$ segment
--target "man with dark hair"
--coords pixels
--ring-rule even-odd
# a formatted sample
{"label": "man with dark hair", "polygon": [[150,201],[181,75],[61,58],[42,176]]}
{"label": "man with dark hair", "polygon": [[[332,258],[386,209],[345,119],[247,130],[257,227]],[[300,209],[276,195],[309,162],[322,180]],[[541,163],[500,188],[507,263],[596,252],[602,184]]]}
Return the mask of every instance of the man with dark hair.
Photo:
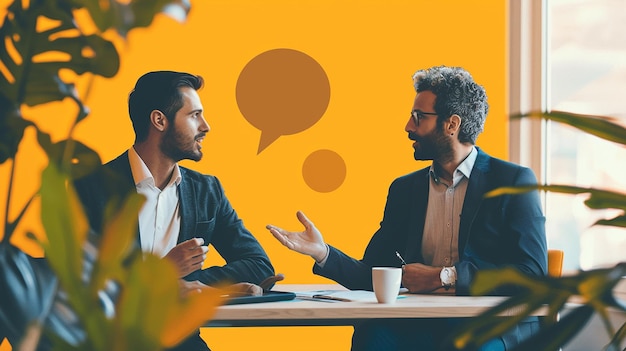
{"label": "man with dark hair", "polygon": [[[433,160],[431,166],[398,178],[390,186],[383,219],[378,230],[371,239],[361,260],[357,260],[326,244],[321,234],[301,211],[296,215],[305,228],[303,232],[291,232],[271,225],[267,226],[272,235],[288,248],[315,258],[314,272],[336,281],[348,288],[372,290],[371,268],[375,266],[400,266],[399,254],[409,263],[403,266],[402,285],[413,293],[469,294],[469,287],[479,270],[510,266],[528,274],[540,276],[547,274],[547,249],[545,233],[545,220],[537,191],[491,198],[482,197],[488,191],[501,187],[537,184],[532,170],[490,156],[475,145],[477,136],[482,132],[488,110],[487,97],[483,87],[474,82],[470,74],[462,68],[438,66],[416,72],[413,77],[416,95],[405,131],[413,142],[415,160]],[[356,326],[352,342],[352,350],[435,350],[462,319],[454,318],[371,321]],[[481,347],[481,351],[507,350],[538,330],[538,317],[532,317],[500,337],[489,341]],[[499,295],[511,295],[516,293],[514,288],[492,292]]]}
{"label": "man with dark hair", "polygon": [[[142,251],[160,256],[173,262],[189,288],[209,286],[218,284],[246,282],[255,288],[265,279],[274,275],[274,270],[267,255],[256,239],[245,227],[228,200],[220,183],[216,177],[202,174],[178,165],[178,161],[185,159],[199,161],[202,157],[202,143],[210,128],[203,114],[203,107],[197,91],[203,86],[203,79],[199,76],[181,72],[165,71],[148,72],[139,79],[128,98],[129,111],[136,137],[134,145],[121,155],[104,165],[104,171],[77,181],[76,186],[92,228],[101,232],[106,221],[106,208],[110,202],[122,199],[125,192],[134,190],[145,196],[146,200],[139,213],[138,244]],[[210,243],[226,261],[225,266],[215,266],[202,269]],[[209,350],[197,333],[176,348],[176,350]],[[118,177],[121,181],[111,182]]]}

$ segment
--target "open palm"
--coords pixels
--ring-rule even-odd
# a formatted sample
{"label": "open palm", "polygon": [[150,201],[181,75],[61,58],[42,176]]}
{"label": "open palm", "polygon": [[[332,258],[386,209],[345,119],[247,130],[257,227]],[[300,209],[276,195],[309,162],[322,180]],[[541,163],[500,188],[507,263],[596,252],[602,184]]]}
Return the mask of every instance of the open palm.
{"label": "open palm", "polygon": [[301,211],[298,211],[296,215],[298,219],[304,226],[304,231],[296,232],[288,231],[273,225],[267,225],[266,227],[270,232],[281,244],[294,251],[311,256],[318,262],[322,260],[325,257],[327,248],[322,236],[318,229],[315,226]]}

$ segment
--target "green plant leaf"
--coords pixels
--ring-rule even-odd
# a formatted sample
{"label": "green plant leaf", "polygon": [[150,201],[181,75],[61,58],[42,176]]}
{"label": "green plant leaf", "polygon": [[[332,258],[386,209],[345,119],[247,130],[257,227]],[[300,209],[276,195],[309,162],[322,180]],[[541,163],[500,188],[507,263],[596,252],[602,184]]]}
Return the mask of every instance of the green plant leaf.
{"label": "green plant leaf", "polygon": [[584,305],[575,309],[560,319],[559,322],[547,327],[542,328],[540,332],[512,349],[514,351],[558,350],[572,338],[586,325],[593,313],[593,307]]}
{"label": "green plant leaf", "polygon": [[76,309],[85,308],[78,302],[88,300],[86,289],[81,281],[83,264],[82,259],[83,255],[82,248],[88,229],[87,220],[83,212],[82,207],[72,187],[67,185],[71,183],[65,174],[61,173],[54,162],[50,162],[42,174],[42,182],[40,191],[42,211],[41,210],[42,223],[47,236],[47,241],[43,243],[46,257],[51,266],[56,273],[63,288],[68,294],[70,301]]}
{"label": "green plant leaf", "polygon": [[107,350],[107,344],[110,340],[109,330],[111,322],[107,320],[99,303],[98,292],[89,288],[85,276],[90,271],[84,271],[85,267],[83,259],[85,242],[89,227],[80,202],[68,175],[60,171],[55,162],[50,162],[42,174],[41,196],[42,210],[42,221],[47,237],[47,241],[43,243],[46,258],[52,267],[69,302],[74,311],[78,316],[89,337],[86,341],[88,350]]}
{"label": "green plant leaf", "polygon": [[[586,188],[564,185],[533,185],[531,186],[509,187],[503,187],[492,190],[484,195],[486,198],[499,196],[507,194],[518,194],[530,191],[538,190],[577,195],[580,194],[589,194],[588,198],[584,201],[585,205],[591,209],[601,210],[610,209],[614,209],[626,211],[626,194],[617,192],[590,188]],[[598,225],[602,225],[622,227],[626,227],[626,217],[623,213],[611,219],[602,219],[595,222]]]}
{"label": "green plant leaf", "polygon": [[135,242],[137,230],[138,214],[141,207],[145,201],[145,197],[135,192],[130,192],[123,205],[106,226],[100,244],[100,249],[98,259],[95,264],[93,276],[93,284],[92,289],[97,290],[101,289],[108,278],[117,281],[125,281],[124,269],[123,264],[135,247]]}
{"label": "green plant leaf", "polygon": [[[511,268],[488,270],[478,272],[471,289],[472,294],[483,295],[505,285],[515,285],[523,288],[521,293],[508,298],[498,305],[484,312],[456,331],[449,344],[451,349],[474,349],[486,341],[501,334],[522,319],[528,317],[540,307],[549,307],[544,320],[555,321],[557,314],[571,298],[577,298],[584,309],[568,314],[569,318],[562,318],[557,322],[544,325],[542,330],[549,330],[528,341],[530,346],[522,346],[521,350],[555,350],[566,343],[590,317],[593,311],[597,312],[604,322],[608,333],[614,333],[606,312],[609,307],[626,310],[624,303],[614,297],[612,291],[626,273],[626,264],[619,264],[612,268],[583,271],[576,275],[558,278],[548,277],[529,276]],[[504,312],[515,310],[515,317],[504,319],[500,317]]]}
{"label": "green plant leaf", "polygon": [[[99,248],[97,259],[94,263],[89,286],[90,296],[94,297],[93,302],[106,287],[107,283],[113,282],[120,285],[120,289],[125,289],[125,283],[129,280],[127,269],[124,264],[128,261],[133,248],[137,249],[134,245],[136,234],[139,209],[144,201],[144,197],[134,192],[130,192],[121,207],[107,224],[104,232],[99,241]],[[98,310],[98,314],[88,313],[80,316],[88,332],[91,336],[92,348],[99,350],[117,349],[112,344],[117,337],[119,331],[114,322],[108,318],[104,319],[104,314],[100,312],[100,304],[91,307]]]}
{"label": "green plant leaf", "polygon": [[[60,271],[70,273],[77,277],[81,276],[82,268],[82,247],[88,228],[87,221],[75,195],[69,192],[66,184],[70,181],[64,174],[60,173],[55,163],[49,163],[42,175],[42,183],[40,191],[42,206],[47,211],[42,211],[42,222],[46,230],[47,240],[44,244],[48,259],[55,268],[64,268]],[[69,278],[68,280],[81,280],[78,278]]]}
{"label": "green plant leaf", "polygon": [[609,201],[620,204],[625,200],[626,194],[592,188],[584,188],[575,186],[550,184],[552,185],[533,185],[514,187],[501,187],[488,192],[483,196],[487,198],[499,196],[507,194],[518,194],[530,191],[536,190],[549,191],[574,195],[588,193],[590,194],[599,201]]}
{"label": "green plant leaf", "polygon": [[[507,299],[495,307],[487,311],[478,318],[473,318],[462,326],[453,339],[452,344],[454,349],[475,349],[489,340],[506,332],[542,306],[542,302],[527,292]],[[505,319],[501,316],[507,316]]]}
{"label": "green plant leaf", "polygon": [[43,321],[47,315],[56,292],[57,283],[56,278],[45,260],[31,257],[7,241],[1,241],[0,246],[0,326],[1,334],[14,341],[23,339],[28,325],[35,320]]}
{"label": "green plant leaf", "polygon": [[20,113],[16,106],[12,105],[9,100],[5,98],[0,94],[0,164],[2,164],[9,159],[14,159],[25,130],[28,127],[33,125],[33,123],[22,118]]}
{"label": "green plant leaf", "polygon": [[621,144],[626,146],[626,128],[615,122],[617,119],[604,116],[593,115],[577,114],[561,111],[554,111],[546,112],[535,111],[525,114],[517,114],[510,117],[515,118],[519,118],[526,117],[550,120],[569,125],[589,134],[599,137],[603,139]]}
{"label": "green plant leaf", "polygon": [[[69,60],[65,61],[58,61],[42,62],[37,65],[45,71],[57,71],[63,68],[67,68],[72,70],[78,74],[82,74],[87,72],[110,78],[115,75],[119,68],[119,57],[113,43],[97,35],[78,35],[74,37],[64,37],[48,41],[43,41],[35,54],[42,54],[54,51],[59,51],[70,56]],[[84,51],[88,51],[86,55]]]}
{"label": "green plant leaf", "polygon": [[118,324],[122,333],[120,340],[116,340],[116,347],[125,347],[129,350],[140,349],[140,345],[144,345],[144,349],[160,349],[160,335],[164,328],[168,309],[172,306],[179,303],[179,297],[178,274],[176,268],[169,261],[161,259],[151,254],[146,254],[143,258],[139,256],[134,259],[130,267],[128,278],[124,283],[124,287],[120,298],[118,311],[119,315]]}
{"label": "green plant leaf", "polygon": [[612,219],[602,219],[595,222],[595,224],[599,225],[612,226],[626,228],[626,216],[622,215],[619,216]]}
{"label": "green plant leaf", "polygon": [[[80,101],[73,84],[64,82],[59,76],[59,69],[69,69],[80,75],[87,72],[108,77],[115,75],[119,68],[119,56],[113,44],[98,35],[83,35],[77,26],[72,12],[73,7],[69,1],[31,1],[24,10],[21,3],[16,1],[9,8],[0,32],[0,60],[6,67],[11,76],[0,75],[0,93],[20,105],[24,103],[31,106],[53,101],[57,101],[69,97],[76,101]],[[38,20],[53,19],[57,22],[49,21],[50,28],[37,29]]]}
{"label": "green plant leaf", "polygon": [[223,287],[219,289],[204,289],[197,293],[183,299],[179,299],[177,304],[171,305],[166,316],[166,324],[160,335],[161,344],[166,347],[173,347],[179,343],[205,322],[211,319],[215,313],[218,306],[224,303],[224,299],[220,296],[231,292],[228,287]]}
{"label": "green plant leaf", "polygon": [[610,342],[605,346],[604,351],[620,351],[622,342],[626,337],[626,324],[625,322],[613,336]]}
{"label": "green plant leaf", "polygon": [[[2,240],[3,241],[9,242],[12,235],[18,224],[21,220],[32,203],[35,198],[35,194],[29,198],[27,202],[24,206],[20,211],[17,217],[12,222],[6,221],[5,226],[5,232],[4,236]],[[26,237],[32,240],[36,239],[32,232],[27,232]]]}
{"label": "green plant leaf", "polygon": [[175,346],[213,316],[217,306],[225,302],[220,296],[229,290],[209,288],[188,297],[181,297],[179,292],[178,271],[171,262],[147,253],[143,258],[137,257],[132,262],[127,280],[125,281],[122,295],[120,299],[118,311],[120,315],[118,319],[120,330],[124,333],[123,337],[116,341],[115,347],[126,347],[130,350],[143,348],[152,350]]}
{"label": "green plant leaf", "polygon": [[[90,14],[98,29],[102,32],[112,28],[120,35],[124,38],[131,29],[150,26],[156,14],[162,12],[171,16],[179,20],[184,20],[190,9],[189,1],[180,0],[176,1],[168,0],[137,0],[126,2],[122,2],[115,0],[88,0],[82,2]],[[176,11],[175,17],[171,12]],[[170,6],[178,7],[178,9],[174,9]]]}
{"label": "green plant leaf", "polygon": [[[83,351],[88,349],[84,346],[86,345],[81,345],[80,341],[76,341],[71,344],[67,341],[60,337],[56,334],[51,332],[46,332],[46,336],[51,342],[52,346],[51,351]],[[74,347],[73,344],[79,345]]]}
{"label": "green plant leaf", "polygon": [[[136,331],[143,329],[143,324],[113,327],[121,318],[110,320],[104,316],[98,297],[104,279],[116,278],[125,288],[129,286],[128,275],[121,272],[122,260],[128,252],[136,226],[137,212],[140,201],[135,194],[112,223],[107,230],[120,232],[104,243],[100,281],[88,276],[89,271],[83,263],[83,246],[88,229],[86,219],[72,185],[72,179],[83,177],[101,164],[99,156],[86,146],[72,140],[53,142],[48,134],[38,131],[37,140],[46,152],[50,161],[42,176],[42,184],[39,192],[42,204],[42,222],[48,239],[41,243],[47,259],[39,261],[49,263],[50,269],[40,277],[25,254],[9,248],[10,233],[20,220],[28,205],[20,213],[14,223],[5,223],[5,239],[0,244],[0,260],[7,260],[0,267],[1,302],[0,319],[2,326],[19,327],[16,337],[18,341],[32,316],[45,317],[40,311],[41,304],[52,299],[37,295],[43,290],[31,284],[42,278],[58,280],[86,331],[86,340],[80,346],[70,347],[62,329],[50,330],[46,333],[54,343],[53,350],[100,350],[121,349],[109,345],[131,346],[126,349],[159,349],[160,338],[163,334],[150,334],[149,339]],[[82,102],[73,82],[61,79],[60,71],[69,70],[79,75],[87,73],[111,78],[119,71],[119,56],[113,44],[101,35],[107,28],[114,28],[123,35],[133,28],[147,26],[151,23],[156,13],[162,11],[180,20],[185,19],[189,9],[189,1],[145,0],[118,1],[114,0],[39,0],[29,1],[15,0],[9,5],[0,32],[0,111],[0,163],[14,159],[25,129],[33,123],[23,119],[19,108],[24,104],[32,106],[69,98],[79,106],[75,124],[87,116],[89,110]],[[83,34],[74,16],[77,9],[85,9],[102,31],[94,34]],[[154,283],[144,285],[134,296],[139,296]],[[108,205],[107,215],[118,209]],[[159,269],[160,275],[151,275],[159,282],[163,277]],[[20,325],[15,315],[26,318]],[[178,284],[172,284],[174,291],[178,293]],[[4,311],[12,312],[8,318],[3,315]],[[129,335],[128,339],[116,337],[120,335]],[[23,313],[29,309],[32,313]]]}
{"label": "green plant leaf", "polygon": [[38,140],[42,148],[46,153],[50,162],[54,162],[58,168],[66,171],[68,167],[71,179],[77,179],[92,173],[102,165],[101,159],[97,152],[80,142],[72,139],[52,143],[47,134],[38,131]]}

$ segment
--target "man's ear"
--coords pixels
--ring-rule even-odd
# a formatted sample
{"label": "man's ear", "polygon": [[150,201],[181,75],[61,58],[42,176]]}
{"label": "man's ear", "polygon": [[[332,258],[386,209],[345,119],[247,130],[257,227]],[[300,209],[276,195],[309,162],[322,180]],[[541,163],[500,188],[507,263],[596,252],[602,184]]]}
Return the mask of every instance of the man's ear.
{"label": "man's ear", "polygon": [[462,120],[460,116],[456,114],[454,114],[450,116],[448,120],[445,124],[445,128],[444,132],[448,135],[452,136],[455,134],[457,134],[460,128]]}
{"label": "man's ear", "polygon": [[162,132],[166,130],[169,122],[166,116],[161,111],[157,110],[153,110],[150,114],[150,121],[152,126],[157,130]]}

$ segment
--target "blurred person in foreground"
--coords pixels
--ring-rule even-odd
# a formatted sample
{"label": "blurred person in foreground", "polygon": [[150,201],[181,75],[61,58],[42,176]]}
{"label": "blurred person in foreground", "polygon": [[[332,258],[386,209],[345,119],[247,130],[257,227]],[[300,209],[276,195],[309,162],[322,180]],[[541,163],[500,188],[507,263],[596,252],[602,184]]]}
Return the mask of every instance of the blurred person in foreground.
{"label": "blurred person in foreground", "polygon": [[[477,137],[483,130],[488,108],[485,89],[474,81],[470,73],[459,67],[439,66],[417,71],[413,77],[416,94],[405,130],[413,144],[415,160],[433,160],[430,166],[398,178],[390,186],[383,217],[379,228],[371,239],[361,260],[351,258],[338,249],[325,243],[323,236],[300,210],[297,215],[305,231],[293,232],[271,225],[266,226],[272,235],[289,249],[312,257],[315,261],[312,272],[333,280],[350,289],[372,290],[371,268],[375,266],[400,266],[399,253],[408,264],[403,265],[402,285],[412,293],[468,295],[470,285],[478,271],[502,267],[513,267],[524,273],[540,276],[547,275],[547,250],[544,219],[538,191],[484,199],[483,194],[500,187],[536,185],[536,177],[530,169],[492,157],[475,145]],[[356,325],[352,340],[352,350],[436,350],[463,318],[424,318],[426,319],[373,320]],[[530,317],[505,334],[482,345],[480,351],[508,350],[539,330],[538,317]],[[514,295],[516,291],[514,287],[493,291],[493,295]]]}

